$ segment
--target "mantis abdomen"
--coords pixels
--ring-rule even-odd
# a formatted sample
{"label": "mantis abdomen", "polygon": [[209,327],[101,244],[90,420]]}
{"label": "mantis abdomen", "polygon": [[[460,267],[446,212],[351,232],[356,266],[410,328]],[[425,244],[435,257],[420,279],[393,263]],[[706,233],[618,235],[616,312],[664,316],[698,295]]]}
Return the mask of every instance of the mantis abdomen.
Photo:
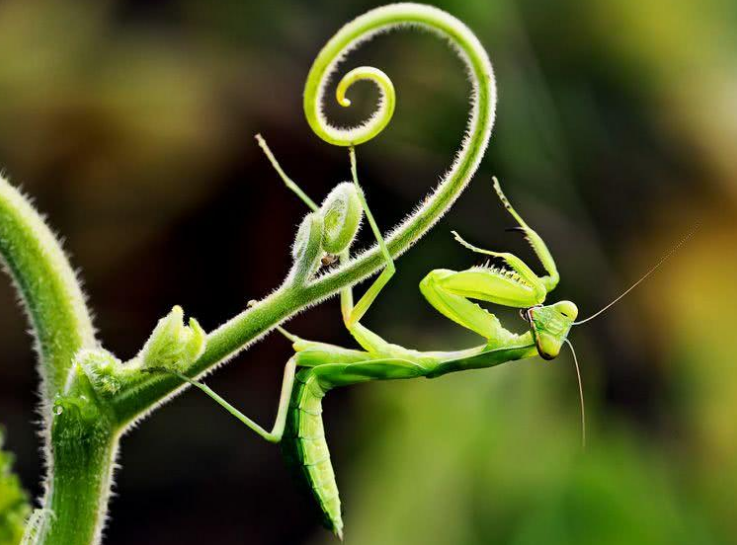
{"label": "mantis abdomen", "polygon": [[324,525],[342,539],[343,524],[339,494],[325,436],[322,418],[322,400],[327,390],[320,383],[314,369],[303,369],[297,373],[292,395],[285,429],[281,445],[285,457],[299,479],[306,484],[308,489],[317,501],[322,512]]}

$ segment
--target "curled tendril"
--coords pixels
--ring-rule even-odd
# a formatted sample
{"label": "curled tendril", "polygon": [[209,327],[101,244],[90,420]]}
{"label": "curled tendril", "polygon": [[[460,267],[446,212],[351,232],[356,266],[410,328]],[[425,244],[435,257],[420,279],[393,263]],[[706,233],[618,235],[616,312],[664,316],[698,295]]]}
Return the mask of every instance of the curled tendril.
{"label": "curled tendril", "polygon": [[[303,105],[307,121],[315,133],[326,142],[341,146],[352,146],[366,141],[379,134],[389,121],[395,105],[394,89],[386,74],[374,68],[362,67],[349,72],[340,81],[336,90],[337,101],[344,106],[351,104],[345,95],[351,85],[361,79],[371,80],[379,87],[382,97],[377,110],[364,124],[349,128],[339,128],[330,124],[323,110],[323,103],[328,85],[345,56],[363,43],[383,33],[397,29],[418,28],[429,31],[448,43],[464,64],[471,84],[470,113],[464,138],[454,161],[432,194],[386,237],[387,246],[395,257],[404,252],[432,226],[448,209],[468,183],[476,171],[487,147],[494,122],[497,95],[494,73],[489,59],[477,37],[461,21],[441,10],[430,6],[412,3],[399,3],[373,9],[343,26],[326,44],[315,59],[305,83]],[[316,293],[334,292],[336,286],[346,281],[355,281],[355,274],[362,278],[375,271],[383,262],[379,247],[374,247],[346,262],[339,268],[317,279],[311,286]]]}
{"label": "curled tendril", "polygon": [[[357,46],[381,33],[400,28],[420,28],[428,31],[448,43],[464,65],[472,88],[469,102],[470,110],[465,135],[452,163],[433,192],[386,237],[386,245],[394,258],[401,255],[426,233],[446,213],[476,172],[488,145],[494,123],[497,93],[492,65],[481,43],[469,28],[459,20],[438,8],[414,3],[400,3],[372,9],[341,28],[324,46],[311,67],[304,89],[303,105],[307,120],[314,132],[327,142],[342,146],[350,146],[376,135],[377,125],[359,127],[361,140],[351,130],[331,126],[321,109],[327,87],[341,60]],[[286,281],[280,289],[208,334],[206,352],[183,371],[189,376],[195,376],[211,369],[269,331],[276,325],[304,309],[370,276],[385,266],[386,261],[377,245],[355,255],[331,271],[312,279],[319,265],[322,240],[317,244],[313,237],[324,236],[319,212],[303,228],[294,249],[295,262]],[[118,416],[125,421],[134,420],[181,386],[181,381],[159,379],[135,385],[134,396],[121,391],[114,402]],[[344,78],[342,97],[344,103],[349,86],[360,78],[354,74]],[[305,241],[303,250],[299,241]]]}
{"label": "curled tendril", "polygon": [[324,200],[320,209],[324,224],[323,240],[322,242],[324,251],[333,255],[339,254],[351,246],[360,227],[363,212],[355,185],[350,182],[342,182],[335,187]]}
{"label": "curled tendril", "polygon": [[336,127],[329,122],[322,108],[327,86],[342,57],[361,42],[367,40],[383,29],[376,29],[367,33],[363,30],[357,33],[360,23],[360,18],[345,26],[322,50],[313,64],[307,79],[304,94],[304,108],[308,123],[316,134],[328,143],[339,146],[355,146],[373,139],[389,124],[394,113],[396,102],[396,95],[394,86],[387,74],[377,68],[364,66],[353,69],[344,75],[339,82],[336,89],[336,100],[342,107],[349,107],[352,103],[346,96],[349,89],[358,81],[369,81],[375,84],[379,92],[378,106],[368,120],[356,126],[348,128]]}
{"label": "curled tendril", "polygon": [[370,81],[376,85],[380,94],[377,108],[370,118],[362,124],[352,128],[344,129],[333,127],[326,123],[331,130],[326,134],[332,133],[333,139],[327,141],[333,144],[345,146],[361,144],[377,136],[389,123],[394,113],[396,102],[396,94],[393,84],[388,76],[381,70],[371,67],[358,67],[345,74],[336,88],[336,100],[342,107],[350,107],[351,101],[345,96],[353,84],[359,81]]}

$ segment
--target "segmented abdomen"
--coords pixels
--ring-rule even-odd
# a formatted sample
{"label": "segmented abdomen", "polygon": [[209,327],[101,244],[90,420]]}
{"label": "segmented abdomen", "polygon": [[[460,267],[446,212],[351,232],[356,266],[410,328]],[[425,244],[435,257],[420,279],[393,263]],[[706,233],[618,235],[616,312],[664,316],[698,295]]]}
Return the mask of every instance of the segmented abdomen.
{"label": "segmented abdomen", "polygon": [[296,474],[307,486],[316,500],[322,513],[324,525],[342,539],[343,523],[338,489],[325,437],[322,419],[322,399],[327,391],[320,385],[313,369],[303,369],[297,373],[285,430],[281,444],[284,455]]}

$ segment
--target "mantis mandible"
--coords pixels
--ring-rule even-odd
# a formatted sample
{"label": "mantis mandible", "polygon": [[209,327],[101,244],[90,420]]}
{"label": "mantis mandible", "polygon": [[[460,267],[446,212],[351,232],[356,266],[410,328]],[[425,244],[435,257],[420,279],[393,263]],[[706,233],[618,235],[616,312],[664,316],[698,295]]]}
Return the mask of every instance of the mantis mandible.
{"label": "mantis mandible", "polygon": [[[500,262],[500,266],[477,266],[460,272],[444,269],[433,270],[420,282],[420,290],[430,304],[446,317],[478,334],[483,340],[482,344],[465,350],[421,352],[390,343],[363,325],[361,320],[397,269],[367,204],[358,180],[355,149],[349,148],[353,183],[341,183],[333,192],[343,191],[344,199],[339,207],[326,207],[330,195],[321,209],[286,175],[261,137],[257,140],[281,178],[315,213],[324,216],[326,232],[332,226],[338,235],[323,238],[323,246],[330,246],[327,241],[337,238],[344,241],[333,248],[346,260],[362,214],[366,217],[386,261],[384,270],[354,306],[350,287],[341,293],[341,307],[344,324],[361,348],[353,349],[303,339],[279,328],[293,344],[295,354],[286,363],[276,419],[273,428],[268,431],[240,412],[204,384],[178,373],[179,377],[205,392],[248,427],[269,442],[280,443],[287,459],[300,471],[321,509],[325,525],[342,539],[343,525],[338,490],[325,437],[321,414],[322,399],[331,388],[379,380],[407,379],[421,377],[433,378],[457,371],[486,368],[539,355],[548,361],[557,357],[578,314],[576,304],[564,300],[545,306],[546,295],[555,288],[560,278],[553,257],[543,240],[520,216],[506,198],[495,177],[493,187],[505,208],[518,224],[516,228],[527,238],[547,274],[540,277],[516,255],[482,249],[471,245],[454,232],[455,239],[466,248]],[[521,316],[529,325],[529,331],[520,335],[505,329],[498,318],[472,301],[477,300],[520,309]],[[350,215],[350,209],[358,207],[357,214]]]}

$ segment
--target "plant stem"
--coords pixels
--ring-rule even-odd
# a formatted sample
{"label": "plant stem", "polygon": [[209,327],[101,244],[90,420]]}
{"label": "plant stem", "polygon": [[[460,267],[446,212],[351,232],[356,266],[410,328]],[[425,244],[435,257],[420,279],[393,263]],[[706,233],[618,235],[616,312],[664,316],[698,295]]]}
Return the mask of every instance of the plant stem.
{"label": "plant stem", "polygon": [[106,514],[119,435],[110,411],[106,404],[98,399],[83,370],[77,364],[71,368],[65,392],[57,397],[54,404],[51,437],[52,448],[51,475],[44,501],[43,511],[45,519],[41,526],[39,543],[46,545],[87,545],[99,542]]}
{"label": "plant stem", "polygon": [[[275,326],[284,321],[312,302],[304,296],[306,291],[284,286],[246,311],[236,316],[208,335],[205,353],[182,373],[189,377],[194,378],[235,356],[239,352],[247,348],[248,344],[258,339]],[[111,405],[119,426],[125,426],[135,419],[143,415],[168,397],[189,386],[176,377],[164,374],[151,374],[133,388],[123,390],[110,401]]]}
{"label": "plant stem", "polygon": [[[393,107],[380,107],[367,122],[351,129],[341,129],[330,125],[325,118],[321,106],[330,77],[345,54],[361,43],[382,32],[401,27],[412,26],[425,28],[449,42],[466,66],[473,86],[471,108],[466,137],[453,164],[431,196],[386,238],[386,246],[394,259],[406,251],[433,226],[452,205],[468,184],[477,169],[489,142],[496,108],[496,88],[492,67],[487,54],[475,35],[463,23],[439,9],[424,5],[407,3],[390,5],[372,10],[344,26],[323,48],[312,66],[305,85],[304,108],[308,122],[319,137],[335,145],[349,146],[372,139],[385,127],[393,112]],[[182,372],[191,378],[195,378],[237,354],[270,330],[303,309],[363,280],[385,265],[379,247],[375,246],[333,271],[304,286],[285,285],[271,295],[219,327],[208,336],[206,352]],[[184,387],[180,381],[167,377],[150,376],[131,390],[121,392],[112,402],[121,425],[129,424]],[[369,79],[377,83],[384,96],[383,105],[393,104],[393,86],[387,85],[384,73],[362,66],[359,78],[354,70],[344,77],[350,80]],[[347,84],[338,83],[339,98],[345,94]]]}
{"label": "plant stem", "polygon": [[[39,534],[33,545],[89,545],[99,543],[107,508],[118,438],[132,422],[184,387],[178,378],[151,374],[142,376],[110,396],[97,397],[75,357],[81,349],[99,349],[81,288],[56,238],[40,216],[19,192],[0,178],[0,250],[21,295],[32,324],[40,354],[40,369],[44,382],[42,393],[48,468],[47,486]],[[331,126],[323,115],[322,104],[330,78],[344,56],[362,42],[384,31],[407,26],[424,27],[450,43],[465,64],[473,86],[467,132],[457,157],[432,195],[386,238],[386,249],[395,258],[407,250],[435,224],[464,190],[479,166],[491,135],[496,105],[496,90],[491,64],[480,42],[464,24],[437,8],[406,3],[371,10],[342,28],[323,48],[310,70],[304,90],[304,107],[308,123],[322,140],[341,146],[353,146],[369,140],[381,132],[391,119],[395,103],[394,88],[385,73],[371,67],[360,67],[349,72],[338,85],[337,99],[347,107],[346,91],[355,81],[368,80],[376,83],[382,96],[376,111],[366,123],[347,130]],[[291,274],[280,289],[209,334],[204,354],[181,371],[193,379],[231,358],[294,314],[376,273],[386,263],[375,246],[330,273],[310,282],[313,269],[303,279]]]}
{"label": "plant stem", "polygon": [[[17,189],[0,176],[0,252],[18,291],[30,321],[39,357],[39,371],[42,378],[41,396],[42,400],[41,411],[44,423],[44,448],[48,466],[46,479],[47,491],[41,516],[45,519],[40,525],[48,535],[47,541],[42,533],[34,543],[53,543],[68,545],[93,543],[101,530],[109,492],[113,453],[117,444],[109,419],[94,421],[75,428],[59,427],[51,411],[52,402],[64,387],[77,350],[96,346],[92,322],[74,272],[56,238],[41,216]],[[64,417],[69,420],[73,411]]]}
{"label": "plant stem", "polygon": [[118,440],[116,435],[107,425],[70,428],[62,426],[62,430],[53,433],[53,474],[43,506],[47,513],[46,530],[40,543],[47,545],[87,545],[99,542],[105,519]]}
{"label": "plant stem", "polygon": [[43,379],[42,398],[48,403],[63,386],[74,355],[81,348],[96,345],[91,318],[85,304],[85,298],[76,280],[76,276],[55,236],[27,199],[0,176],[0,252],[19,292],[32,326],[40,361],[39,370]]}

